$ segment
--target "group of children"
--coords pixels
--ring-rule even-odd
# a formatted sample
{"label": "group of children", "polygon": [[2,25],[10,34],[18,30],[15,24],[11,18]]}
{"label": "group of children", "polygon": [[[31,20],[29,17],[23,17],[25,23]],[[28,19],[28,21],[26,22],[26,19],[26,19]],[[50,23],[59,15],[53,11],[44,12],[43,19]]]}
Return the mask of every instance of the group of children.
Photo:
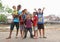
{"label": "group of children", "polygon": [[[13,6],[13,10],[14,9],[12,14],[13,18],[13,20],[11,24],[10,33],[8,38],[6,39],[10,39],[11,37],[12,32],[14,28],[14,24],[15,25],[17,30],[16,34],[16,38],[18,35],[18,31],[20,27],[20,34],[23,39],[25,39],[27,36],[27,32],[29,31],[31,39],[32,38],[33,38],[37,39],[38,37],[38,31],[39,29],[40,39],[41,37],[46,38],[44,34],[44,23],[43,12],[45,8],[42,9],[42,11],[39,7],[38,11],[35,9],[34,8],[35,12],[33,12],[33,14],[28,13],[27,9],[25,9],[21,11],[20,12],[21,6],[22,5],[18,5],[16,10],[16,6]],[[32,32],[32,27],[34,31],[34,35]]]}

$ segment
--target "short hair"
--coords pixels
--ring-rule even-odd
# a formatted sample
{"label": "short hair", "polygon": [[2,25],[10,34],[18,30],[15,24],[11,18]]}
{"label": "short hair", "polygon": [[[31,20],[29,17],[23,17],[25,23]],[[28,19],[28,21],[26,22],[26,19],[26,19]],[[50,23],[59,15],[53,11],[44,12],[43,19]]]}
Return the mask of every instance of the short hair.
{"label": "short hair", "polygon": [[16,7],[17,6],[13,6],[12,8]]}
{"label": "short hair", "polygon": [[25,10],[22,10],[22,12],[25,12]]}
{"label": "short hair", "polygon": [[41,10],[41,8],[37,9],[40,10]]}
{"label": "short hair", "polygon": [[38,13],[34,12],[32,13],[36,15]]}
{"label": "short hair", "polygon": [[20,9],[21,7],[21,5],[16,6]]}
{"label": "short hair", "polygon": [[21,7],[21,5],[18,5],[18,7]]}
{"label": "short hair", "polygon": [[17,8],[17,10],[20,10],[21,9],[21,5],[18,5]]}

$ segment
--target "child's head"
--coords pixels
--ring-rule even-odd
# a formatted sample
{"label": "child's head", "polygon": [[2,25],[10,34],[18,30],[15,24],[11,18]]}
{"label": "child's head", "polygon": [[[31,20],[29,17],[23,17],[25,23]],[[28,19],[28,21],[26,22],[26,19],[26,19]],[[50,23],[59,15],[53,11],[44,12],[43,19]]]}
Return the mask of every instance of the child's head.
{"label": "child's head", "polygon": [[28,9],[24,9],[25,13],[27,10]]}
{"label": "child's head", "polygon": [[26,19],[31,19],[31,18],[30,14],[27,14],[26,17]]}
{"label": "child's head", "polygon": [[16,9],[16,6],[11,7],[14,9]]}
{"label": "child's head", "polygon": [[27,13],[28,15],[28,13],[27,9],[24,9],[26,15]]}
{"label": "child's head", "polygon": [[41,12],[41,8],[40,9],[39,7],[38,12]]}
{"label": "child's head", "polygon": [[36,12],[33,12],[33,16],[37,15],[36,14]]}
{"label": "child's head", "polygon": [[25,14],[25,10],[22,10],[22,15]]}
{"label": "child's head", "polygon": [[17,10],[20,10],[21,9],[21,5],[18,5],[17,8]]}

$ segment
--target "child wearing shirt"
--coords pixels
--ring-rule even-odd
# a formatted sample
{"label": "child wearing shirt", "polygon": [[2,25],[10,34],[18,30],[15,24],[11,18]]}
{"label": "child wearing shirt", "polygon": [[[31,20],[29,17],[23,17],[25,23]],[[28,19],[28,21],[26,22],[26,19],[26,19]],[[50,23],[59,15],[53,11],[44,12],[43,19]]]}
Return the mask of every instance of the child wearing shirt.
{"label": "child wearing shirt", "polygon": [[32,31],[32,22],[33,22],[29,14],[26,16],[26,19],[24,23],[25,23],[25,35],[23,39],[25,39],[27,35],[28,30],[30,33],[30,37],[33,38]]}
{"label": "child wearing shirt", "polygon": [[36,12],[33,12],[33,24],[34,34],[34,38],[37,38],[38,36],[38,30],[37,26],[38,18],[36,15]]}
{"label": "child wearing shirt", "polygon": [[13,8],[13,13],[12,11],[13,18],[16,17],[17,17],[18,13],[16,9],[16,6],[11,7]]}

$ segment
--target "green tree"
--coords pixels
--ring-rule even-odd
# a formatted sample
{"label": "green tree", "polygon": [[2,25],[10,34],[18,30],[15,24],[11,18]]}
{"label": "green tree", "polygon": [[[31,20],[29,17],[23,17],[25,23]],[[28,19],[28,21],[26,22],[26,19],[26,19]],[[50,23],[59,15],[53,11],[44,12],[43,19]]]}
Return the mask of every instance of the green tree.
{"label": "green tree", "polygon": [[0,10],[2,10],[2,3],[0,3]]}
{"label": "green tree", "polygon": [[9,8],[8,13],[12,13],[12,9],[10,9]]}
{"label": "green tree", "polygon": [[0,10],[1,12],[4,11],[4,6],[2,4],[1,0],[0,1]]}
{"label": "green tree", "polygon": [[0,7],[2,7],[2,1],[0,0]]}
{"label": "green tree", "polygon": [[0,14],[0,22],[7,22],[7,16],[3,15],[5,14]]}
{"label": "green tree", "polygon": [[2,7],[2,3],[0,3],[0,7]]}
{"label": "green tree", "polygon": [[6,11],[9,13],[12,13],[12,9],[7,6],[5,10]]}

